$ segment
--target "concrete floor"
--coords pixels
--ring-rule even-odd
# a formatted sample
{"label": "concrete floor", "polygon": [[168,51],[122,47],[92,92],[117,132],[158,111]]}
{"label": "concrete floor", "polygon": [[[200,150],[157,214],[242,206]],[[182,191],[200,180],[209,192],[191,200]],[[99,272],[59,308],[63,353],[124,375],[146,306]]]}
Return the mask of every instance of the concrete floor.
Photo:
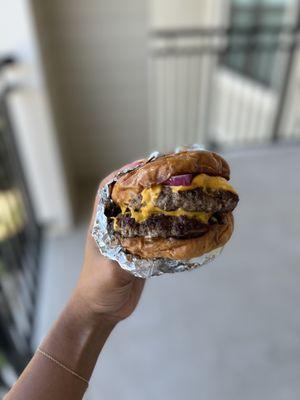
{"label": "concrete floor", "polygon": [[[90,400],[151,400],[155,399],[224,400],[298,400],[300,396],[300,218],[299,210],[300,196],[300,147],[253,151],[228,156],[232,169],[232,182],[240,194],[240,204],[236,213],[236,226],[234,236],[220,257],[215,262],[196,271],[153,278],[148,281],[140,306],[133,316],[119,325],[113,333],[102,354],[95,371],[86,398]],[[49,239],[46,244],[36,329],[35,344],[39,342],[61,309],[76,281],[82,260],[85,226],[81,226],[68,236]]]}

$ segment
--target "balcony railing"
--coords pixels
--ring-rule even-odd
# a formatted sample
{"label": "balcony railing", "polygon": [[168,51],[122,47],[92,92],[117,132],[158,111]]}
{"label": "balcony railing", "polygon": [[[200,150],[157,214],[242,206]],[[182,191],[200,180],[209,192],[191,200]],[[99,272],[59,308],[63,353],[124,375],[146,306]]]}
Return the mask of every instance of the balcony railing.
{"label": "balcony railing", "polygon": [[299,48],[299,23],[294,26],[258,26],[223,28],[168,29],[151,32],[150,61],[151,115],[151,135],[153,147],[165,150],[180,144],[201,143],[208,147],[240,147],[272,142],[278,140],[300,140],[300,126],[296,104],[300,101],[299,74],[300,67]]}
{"label": "balcony railing", "polygon": [[14,62],[8,59],[1,62],[0,75],[1,84],[0,93],[0,361],[0,381],[5,384],[5,380],[1,374],[2,370],[8,367],[13,369],[17,374],[21,372],[31,356],[31,348],[30,343],[32,334],[35,305],[36,288],[38,277],[38,267],[41,232],[36,220],[19,156],[7,107],[7,95],[12,88],[5,84],[4,71],[8,63]]}

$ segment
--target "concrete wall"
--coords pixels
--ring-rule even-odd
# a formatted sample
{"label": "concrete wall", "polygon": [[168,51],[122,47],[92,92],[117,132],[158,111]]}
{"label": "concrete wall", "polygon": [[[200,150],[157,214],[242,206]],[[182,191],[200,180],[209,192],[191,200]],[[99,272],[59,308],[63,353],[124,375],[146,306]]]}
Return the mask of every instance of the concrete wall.
{"label": "concrete wall", "polygon": [[125,0],[121,2],[116,0],[52,0],[48,2],[33,0],[42,53],[53,106],[59,127],[60,140],[66,157],[76,180],[99,179],[102,175],[121,164],[140,156],[149,150],[147,126],[147,0]]}

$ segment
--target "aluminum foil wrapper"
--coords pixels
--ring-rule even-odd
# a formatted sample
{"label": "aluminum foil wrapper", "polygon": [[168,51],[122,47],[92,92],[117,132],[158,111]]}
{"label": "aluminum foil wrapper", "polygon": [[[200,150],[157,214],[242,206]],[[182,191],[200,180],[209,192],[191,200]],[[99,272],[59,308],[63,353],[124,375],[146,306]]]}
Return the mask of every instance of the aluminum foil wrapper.
{"label": "aluminum foil wrapper", "polygon": [[[218,248],[199,257],[187,260],[174,260],[162,258],[150,259],[144,259],[126,252],[121,245],[109,227],[108,221],[105,212],[106,207],[110,204],[111,200],[110,196],[112,184],[123,174],[138,168],[138,166],[127,166],[115,176],[113,180],[107,183],[103,188],[99,190],[99,202],[92,232],[92,235],[98,246],[101,253],[110,259],[117,261],[121,267],[136,276],[142,278],[147,278],[167,273],[171,273],[180,272],[193,269],[201,266],[215,259],[221,252],[223,247]],[[199,145],[194,145],[187,147],[183,146],[176,149],[175,152],[179,152],[185,150],[204,150],[203,146]],[[158,152],[152,152],[146,161],[149,162],[157,158],[165,155]]]}

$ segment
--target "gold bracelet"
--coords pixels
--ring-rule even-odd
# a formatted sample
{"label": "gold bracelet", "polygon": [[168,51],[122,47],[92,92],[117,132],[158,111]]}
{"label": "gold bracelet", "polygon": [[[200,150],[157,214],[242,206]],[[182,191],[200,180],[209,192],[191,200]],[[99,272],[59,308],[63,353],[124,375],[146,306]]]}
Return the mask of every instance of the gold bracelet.
{"label": "gold bracelet", "polygon": [[89,381],[83,377],[76,373],[76,372],[69,368],[65,365],[57,360],[49,354],[38,348],[37,351],[45,357],[53,362],[68,372],[88,385],[89,385]]}

